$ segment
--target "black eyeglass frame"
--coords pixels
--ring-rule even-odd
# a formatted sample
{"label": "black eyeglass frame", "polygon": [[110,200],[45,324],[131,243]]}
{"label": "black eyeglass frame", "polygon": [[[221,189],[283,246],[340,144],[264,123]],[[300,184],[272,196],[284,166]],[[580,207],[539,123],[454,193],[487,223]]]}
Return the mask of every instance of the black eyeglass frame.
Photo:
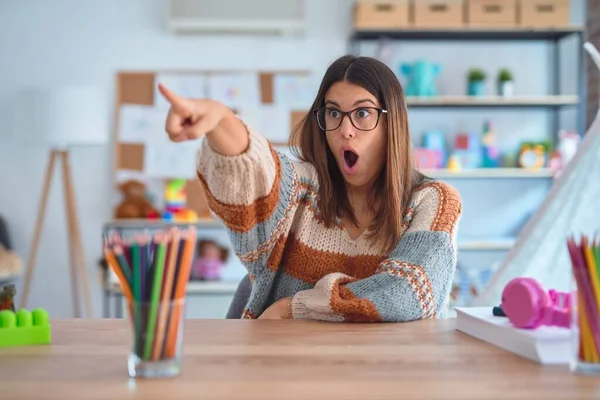
{"label": "black eyeglass frame", "polygon": [[[353,109],[349,111],[342,111],[336,108],[332,107],[320,107],[322,108],[314,109],[313,113],[317,121],[318,126],[324,131],[332,131],[337,129],[340,127],[345,116],[349,116],[348,117],[351,123],[356,129],[363,131],[371,131],[375,129],[378,125],[381,115],[382,114],[386,114],[389,112],[385,109],[376,107],[358,107]],[[370,129],[362,129],[357,127],[354,123],[352,119],[350,114],[356,111],[362,109],[372,109],[378,111],[377,120],[374,127]],[[327,129],[321,126],[318,116],[319,111],[325,111],[327,110],[336,110],[342,114],[339,124],[335,128]]]}

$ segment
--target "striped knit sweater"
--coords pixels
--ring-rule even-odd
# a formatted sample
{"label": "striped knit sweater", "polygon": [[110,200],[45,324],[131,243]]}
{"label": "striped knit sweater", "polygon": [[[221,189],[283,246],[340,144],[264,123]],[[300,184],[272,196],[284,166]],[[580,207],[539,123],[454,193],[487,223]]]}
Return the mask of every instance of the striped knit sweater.
{"label": "striped knit sweater", "polygon": [[255,319],[276,300],[291,296],[292,318],[334,321],[405,321],[446,316],[448,300],[457,260],[456,238],[457,224],[461,214],[461,198],[453,187],[438,181],[431,181],[418,187],[413,196],[409,211],[404,217],[404,233],[391,254],[384,254],[383,249],[369,243],[364,234],[352,241],[339,219],[336,227],[326,228],[318,216],[318,181],[314,167],[308,163],[293,160],[276,151],[264,137],[250,129],[249,148],[238,156],[224,156],[215,152],[205,139],[202,144],[198,161],[198,174],[211,209],[226,225],[235,252],[247,269],[252,281],[252,290],[242,318]]}

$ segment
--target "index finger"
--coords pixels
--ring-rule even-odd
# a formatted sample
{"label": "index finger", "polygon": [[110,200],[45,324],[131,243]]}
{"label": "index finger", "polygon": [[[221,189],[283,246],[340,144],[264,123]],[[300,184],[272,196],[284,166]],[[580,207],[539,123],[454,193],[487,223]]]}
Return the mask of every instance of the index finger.
{"label": "index finger", "polygon": [[188,100],[176,94],[169,89],[165,86],[159,82],[158,87],[160,92],[166,99],[174,108],[178,113],[185,114],[192,114],[192,108]]}

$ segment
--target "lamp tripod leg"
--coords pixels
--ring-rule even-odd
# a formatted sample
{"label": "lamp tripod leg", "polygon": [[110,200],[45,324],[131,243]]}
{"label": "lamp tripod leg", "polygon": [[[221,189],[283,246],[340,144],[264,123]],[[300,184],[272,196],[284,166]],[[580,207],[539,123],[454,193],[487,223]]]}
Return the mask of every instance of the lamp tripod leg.
{"label": "lamp tripod leg", "polygon": [[93,316],[90,292],[86,266],[78,220],[76,203],[69,160],[68,152],[62,152],[63,164],[63,170],[65,189],[65,193],[69,231],[72,276],[74,295],[74,302],[76,302],[76,313],[80,315],[78,286],[81,285],[86,312],[86,316],[89,318]]}
{"label": "lamp tripod leg", "polygon": [[38,214],[34,231],[34,236],[30,248],[24,284],[23,293],[21,299],[21,306],[18,308],[27,308],[27,303],[32,279],[35,266],[35,262],[41,234],[44,219],[48,201],[49,193],[55,166],[55,161],[58,154],[56,150],[52,150],[50,154],[49,161],[47,166],[44,180],[44,184],[38,210]]}

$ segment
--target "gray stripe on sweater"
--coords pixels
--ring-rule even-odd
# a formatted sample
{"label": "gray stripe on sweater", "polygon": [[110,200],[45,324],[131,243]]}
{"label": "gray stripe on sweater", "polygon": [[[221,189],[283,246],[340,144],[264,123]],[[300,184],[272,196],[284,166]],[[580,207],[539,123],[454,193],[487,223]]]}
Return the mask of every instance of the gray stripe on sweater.
{"label": "gray stripe on sweater", "polygon": [[[402,262],[421,266],[430,282],[433,295],[436,318],[445,318],[447,313],[446,303],[451,289],[451,285],[456,269],[456,258],[450,235],[445,232],[429,231],[408,233],[404,235],[390,256],[397,261],[397,265],[405,271],[410,271],[410,268],[400,266]],[[409,321],[423,317],[421,306],[416,293],[411,286],[406,278],[384,272],[373,276],[364,280],[348,284],[347,287],[358,297],[363,297],[369,299],[376,305],[383,320]],[[439,251],[431,251],[435,247]]]}

